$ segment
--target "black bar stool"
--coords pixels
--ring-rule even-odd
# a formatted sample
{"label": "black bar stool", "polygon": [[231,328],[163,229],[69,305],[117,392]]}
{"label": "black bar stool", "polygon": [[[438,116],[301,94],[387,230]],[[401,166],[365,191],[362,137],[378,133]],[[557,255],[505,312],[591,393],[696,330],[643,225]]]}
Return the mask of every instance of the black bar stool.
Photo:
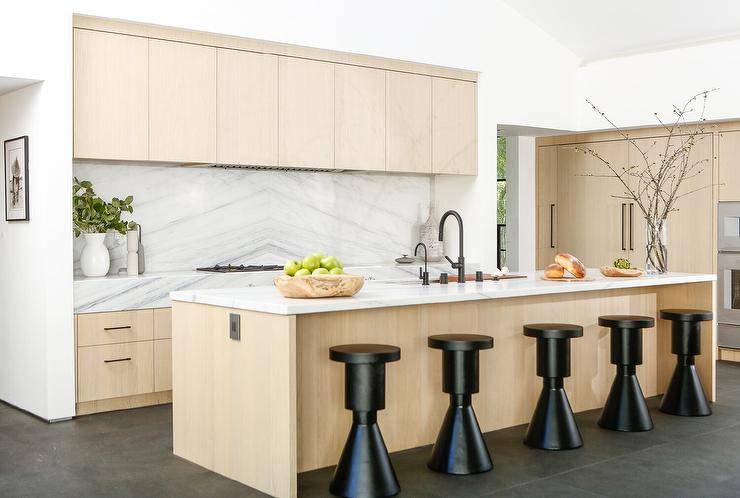
{"label": "black bar stool", "polygon": [[555,450],[576,449],[584,444],[565,391],[563,387],[563,378],[570,376],[570,339],[583,336],[583,330],[581,326],[569,324],[543,323],[524,325],[524,336],[537,338],[537,375],[543,378],[543,387],[534,413],[528,428],[524,443],[529,446],[542,449]]}
{"label": "black bar stool", "polygon": [[345,363],[345,408],[353,411],[353,420],[351,429],[330,485],[330,492],[335,495],[345,497],[392,496],[401,491],[377,422],[377,410],[385,409],[385,363],[400,360],[400,348],[390,345],[368,344],[353,344],[330,347],[330,360]]}
{"label": "black bar stool", "polygon": [[485,335],[465,334],[445,334],[428,337],[428,347],[443,350],[443,392],[450,394],[450,404],[434,445],[431,457],[427,464],[430,469],[439,472],[451,474],[474,474],[491,470],[493,465],[472,406],[472,394],[479,392],[479,350],[493,348],[493,338]]}
{"label": "black bar stool", "polygon": [[698,375],[696,371],[694,357],[701,353],[701,321],[709,321],[713,319],[712,311],[685,309],[666,309],[660,311],[660,317],[672,321],[671,328],[671,352],[677,355],[677,364],[670,382],[661,402],[660,410],[665,413],[683,416],[707,416],[712,414]]}
{"label": "black bar stool", "polygon": [[636,365],[642,364],[642,332],[644,328],[654,328],[654,318],[645,316],[619,315],[599,316],[598,322],[600,326],[610,327],[611,350],[611,363],[617,366],[616,374],[605,405],[598,423],[601,427],[611,430],[633,432],[653,430],[653,423],[647,405],[636,374]]}

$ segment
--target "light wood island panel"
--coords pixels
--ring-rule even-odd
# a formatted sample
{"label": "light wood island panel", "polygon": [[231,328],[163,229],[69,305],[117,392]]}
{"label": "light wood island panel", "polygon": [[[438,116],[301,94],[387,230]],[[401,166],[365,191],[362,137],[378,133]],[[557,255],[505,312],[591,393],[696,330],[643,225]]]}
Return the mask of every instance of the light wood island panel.
{"label": "light wood island panel", "polygon": [[[351,424],[351,413],[344,408],[344,365],[328,360],[328,347],[345,343],[388,343],[401,347],[401,360],[387,365],[385,410],[379,412],[379,424],[390,452],[434,443],[449,400],[442,390],[441,352],[427,348],[427,336],[438,333],[473,332],[494,336],[494,349],[480,352],[480,391],[472,400],[483,432],[528,423],[543,382],[536,375],[536,341],[522,336],[522,324],[542,321],[575,323],[584,326],[584,337],[572,340],[572,374],[564,383],[575,412],[603,407],[617,367],[609,363],[609,330],[596,324],[600,314],[640,314],[656,317],[660,308],[688,306],[714,309],[714,281],[686,284],[422,305],[296,315],[276,315],[182,302],[173,302],[173,386],[174,450],[177,455],[275,496],[296,496],[296,473],[336,464]],[[663,392],[677,360],[670,352],[670,323],[657,319],[657,327],[643,332],[644,363],[636,370],[646,397]],[[715,324],[703,323],[702,354],[695,364],[709,398],[715,398]],[[241,316],[241,341],[229,340],[228,321],[230,312]]]}

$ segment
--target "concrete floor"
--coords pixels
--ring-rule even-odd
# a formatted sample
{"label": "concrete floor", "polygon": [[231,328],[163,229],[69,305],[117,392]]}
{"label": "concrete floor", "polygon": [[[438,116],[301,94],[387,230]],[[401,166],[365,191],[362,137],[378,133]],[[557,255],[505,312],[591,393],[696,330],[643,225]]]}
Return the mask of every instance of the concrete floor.
{"label": "concrete floor", "polygon": [[[649,400],[656,429],[646,433],[616,433],[597,428],[598,410],[577,415],[585,443],[582,449],[565,452],[549,452],[530,449],[521,444],[524,426],[489,433],[485,436],[494,460],[494,470],[482,475],[457,477],[437,474],[425,469],[430,446],[394,454],[392,458],[403,492],[398,496],[419,497],[538,496],[557,497],[625,496],[678,497],[740,496],[740,364],[719,363],[718,367],[719,403],[713,405],[714,415],[703,418],[670,417],[657,411],[658,398]],[[86,497],[90,496],[141,497],[249,497],[265,495],[172,455],[171,409],[169,405],[89,416],[50,425],[0,402],[0,497]],[[326,496],[332,469],[327,468],[299,475],[299,495],[313,497]]]}

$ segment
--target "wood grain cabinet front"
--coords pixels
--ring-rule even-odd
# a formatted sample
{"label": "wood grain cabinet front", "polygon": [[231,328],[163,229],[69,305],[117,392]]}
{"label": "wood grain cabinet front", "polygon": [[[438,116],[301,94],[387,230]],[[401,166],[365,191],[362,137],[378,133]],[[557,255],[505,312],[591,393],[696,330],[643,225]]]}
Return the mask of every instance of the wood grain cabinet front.
{"label": "wood grain cabinet front", "polygon": [[149,160],[194,163],[216,163],[216,51],[215,47],[149,39]]}
{"label": "wood grain cabinet front", "polygon": [[217,162],[225,164],[238,164],[264,166],[278,166],[278,57],[273,55],[258,54],[234,50],[218,49],[217,54]]}
{"label": "wood grain cabinet front", "polygon": [[77,379],[78,403],[83,402],[154,392],[153,359],[153,341],[138,342],[81,347],[77,349]]}
{"label": "wood grain cabinet front", "polygon": [[171,339],[161,339],[153,341],[154,365],[154,392],[172,390],[172,343]]}
{"label": "wood grain cabinet front", "polygon": [[122,160],[148,160],[148,155],[148,41],[144,38],[94,31],[74,29],[74,91],[74,157]]}
{"label": "wood grain cabinet front", "polygon": [[151,340],[153,336],[153,317],[152,310],[135,310],[128,311],[82,314],[78,315],[77,346],[88,346]]}
{"label": "wood grain cabinet front", "polygon": [[334,99],[334,64],[319,61],[279,57],[279,165],[283,167],[298,167],[334,169],[334,134],[335,122]]}
{"label": "wood grain cabinet front", "polygon": [[432,78],[427,76],[392,72],[386,74],[386,170],[395,172],[432,173]]}
{"label": "wood grain cabinet front", "polygon": [[441,78],[432,78],[432,172],[436,174],[476,175],[477,171],[477,156],[476,87],[475,83]]}

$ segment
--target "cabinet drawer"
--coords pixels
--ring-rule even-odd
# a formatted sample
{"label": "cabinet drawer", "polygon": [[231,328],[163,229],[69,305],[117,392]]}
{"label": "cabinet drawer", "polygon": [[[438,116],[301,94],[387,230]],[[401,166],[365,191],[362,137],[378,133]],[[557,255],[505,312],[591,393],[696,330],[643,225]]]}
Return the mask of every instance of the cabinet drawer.
{"label": "cabinet drawer", "polygon": [[153,309],[153,339],[167,339],[172,337],[171,333],[172,327],[171,312],[171,308]]}
{"label": "cabinet drawer", "polygon": [[172,390],[172,343],[171,339],[154,340],[154,392]]}
{"label": "cabinet drawer", "polygon": [[95,346],[79,347],[77,351],[77,367],[78,377],[77,382],[78,402],[88,401],[147,393],[153,391],[153,341],[138,342]]}
{"label": "cabinet drawer", "polygon": [[137,310],[135,311],[127,311],[89,314],[82,314],[78,316],[77,346],[86,346],[123,343],[128,342],[149,340],[153,339],[153,310]]}

